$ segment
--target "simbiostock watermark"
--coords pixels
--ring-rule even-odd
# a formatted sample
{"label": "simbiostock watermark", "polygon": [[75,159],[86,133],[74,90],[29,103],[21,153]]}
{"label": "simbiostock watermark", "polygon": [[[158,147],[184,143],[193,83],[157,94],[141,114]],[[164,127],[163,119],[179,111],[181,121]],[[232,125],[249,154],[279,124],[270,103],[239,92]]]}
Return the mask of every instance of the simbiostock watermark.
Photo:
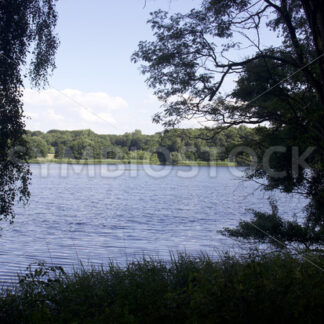
{"label": "simbiostock watermark", "polygon": [[181,178],[195,178],[201,171],[200,166],[207,167],[209,177],[215,178],[218,174],[219,167],[228,167],[228,171],[235,177],[241,178],[247,168],[252,170],[258,167],[265,171],[268,176],[275,178],[282,178],[287,176],[287,170],[279,170],[272,167],[271,159],[275,154],[280,160],[280,153],[290,157],[289,170],[293,176],[297,177],[302,170],[312,170],[307,161],[316,150],[316,146],[302,150],[297,146],[290,147],[280,146],[273,146],[266,149],[260,157],[253,148],[246,146],[238,146],[227,152],[224,147],[217,147],[213,148],[207,147],[184,147],[180,150],[175,152],[159,146],[154,152],[140,151],[132,148],[127,152],[117,147],[107,147],[98,151],[91,148],[84,149],[81,154],[74,154],[72,150],[68,148],[61,152],[60,156],[41,157],[41,152],[35,149],[31,152],[21,145],[10,150],[9,159],[15,163],[21,163],[26,154],[32,157],[30,160],[33,165],[33,169],[40,177],[45,178],[54,173],[58,177],[66,178],[72,175],[85,176],[91,178],[95,177],[116,178],[127,174],[131,179],[143,172],[150,177],[158,179],[166,177],[172,173]]}

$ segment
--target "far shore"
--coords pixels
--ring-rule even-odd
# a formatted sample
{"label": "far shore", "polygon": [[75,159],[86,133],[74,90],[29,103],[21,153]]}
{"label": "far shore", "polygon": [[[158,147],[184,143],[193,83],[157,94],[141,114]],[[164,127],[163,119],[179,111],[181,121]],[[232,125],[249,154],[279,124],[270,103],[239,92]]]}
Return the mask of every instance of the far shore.
{"label": "far shore", "polygon": [[[147,160],[131,160],[126,159],[122,160],[106,159],[100,159],[102,160],[96,159],[81,160],[73,159],[55,159],[40,158],[36,159],[31,159],[28,163],[35,164],[44,164],[48,163],[65,164],[102,164],[106,165],[127,164],[131,164],[138,165],[142,164],[159,165],[165,165],[158,162],[154,162]],[[211,162],[203,161],[179,161],[178,163],[172,164],[167,165],[180,166],[219,166],[234,167],[238,165],[235,162],[223,161],[209,161]]]}

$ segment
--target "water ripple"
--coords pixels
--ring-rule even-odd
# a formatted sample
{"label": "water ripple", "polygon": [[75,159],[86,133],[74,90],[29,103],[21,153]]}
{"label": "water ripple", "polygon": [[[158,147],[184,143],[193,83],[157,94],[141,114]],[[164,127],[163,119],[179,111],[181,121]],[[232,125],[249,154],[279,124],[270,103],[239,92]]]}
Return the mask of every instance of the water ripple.
{"label": "water ripple", "polygon": [[[109,177],[109,169],[105,170],[104,176],[99,176],[101,165],[91,166],[94,177],[90,177],[86,166],[74,166],[75,171],[64,178],[60,176],[62,165],[51,164],[48,168],[48,175],[44,178],[38,165],[32,165],[33,177],[31,190],[32,196],[30,203],[26,208],[20,206],[16,207],[17,216],[14,225],[3,224],[0,253],[0,276],[2,283],[14,280],[16,273],[23,270],[29,263],[42,260],[72,269],[81,259],[84,265],[88,262],[95,264],[106,263],[111,259],[122,263],[135,257],[146,255],[168,258],[170,251],[185,250],[195,255],[202,250],[212,253],[216,250],[228,249],[233,246],[233,241],[220,235],[217,230],[237,224],[238,220],[250,218],[249,213],[245,209],[251,207],[262,210],[269,210],[267,195],[257,190],[254,183],[237,181],[230,172],[230,168],[217,167],[217,177],[209,177],[209,168],[200,168],[197,176],[193,178],[182,178],[176,175],[178,171],[186,171],[186,167],[170,167],[168,176],[157,179],[151,177],[146,172],[137,172],[137,177],[131,172],[125,172],[118,177]],[[276,194],[282,214],[300,213],[305,201],[299,197]],[[126,166],[118,168],[139,168],[144,171],[144,166]]]}

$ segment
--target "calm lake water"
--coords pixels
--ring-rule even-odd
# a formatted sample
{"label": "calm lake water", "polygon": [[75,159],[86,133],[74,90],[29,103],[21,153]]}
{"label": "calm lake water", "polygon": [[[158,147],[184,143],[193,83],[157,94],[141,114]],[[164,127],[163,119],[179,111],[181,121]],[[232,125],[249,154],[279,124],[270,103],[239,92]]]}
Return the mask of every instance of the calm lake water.
{"label": "calm lake water", "polygon": [[[216,232],[224,227],[235,226],[240,219],[248,219],[251,215],[245,210],[252,207],[263,211],[270,210],[267,198],[270,194],[260,191],[255,183],[242,181],[243,169],[223,167],[184,167],[119,165],[115,166],[99,165],[72,165],[45,164],[32,166],[33,176],[31,190],[31,200],[27,207],[18,206],[16,210],[17,216],[13,225],[2,222],[0,261],[0,279],[4,281],[11,280],[18,271],[23,271],[29,263],[41,260],[70,268],[81,260],[86,264],[106,263],[111,259],[122,263],[137,256],[147,255],[168,258],[170,251],[186,251],[193,254],[204,251],[212,254],[220,250],[235,249],[238,244]],[[274,195],[277,199],[281,214],[300,213],[306,201],[301,198],[278,193]]]}

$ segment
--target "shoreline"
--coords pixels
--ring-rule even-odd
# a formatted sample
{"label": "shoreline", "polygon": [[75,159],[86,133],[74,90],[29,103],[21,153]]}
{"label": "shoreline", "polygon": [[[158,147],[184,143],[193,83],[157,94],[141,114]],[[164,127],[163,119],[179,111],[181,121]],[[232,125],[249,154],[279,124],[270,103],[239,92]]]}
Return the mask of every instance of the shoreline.
{"label": "shoreline", "polygon": [[119,164],[142,165],[158,165],[181,166],[217,166],[232,167],[236,167],[237,163],[233,162],[223,161],[216,161],[212,162],[200,161],[182,161],[176,164],[166,164],[156,163],[146,160],[115,160],[111,159],[95,160],[96,159],[90,160],[86,160],[64,159],[32,159],[27,163],[34,164],[47,164],[51,163],[56,164],[69,164],[92,165],[115,165]]}

